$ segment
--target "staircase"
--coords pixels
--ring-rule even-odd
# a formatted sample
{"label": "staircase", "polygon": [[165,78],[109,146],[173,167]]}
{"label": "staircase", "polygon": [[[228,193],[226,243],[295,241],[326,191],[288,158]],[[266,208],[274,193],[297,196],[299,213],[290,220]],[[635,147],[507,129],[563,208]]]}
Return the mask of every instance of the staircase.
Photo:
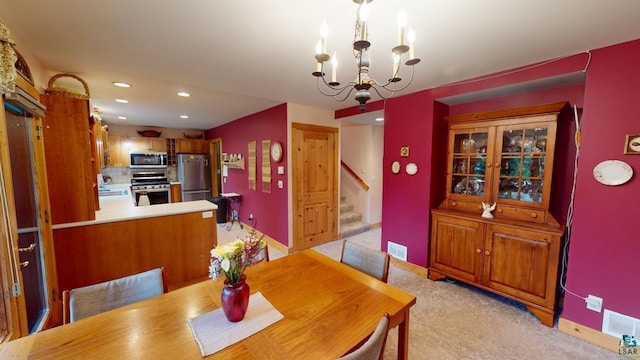
{"label": "staircase", "polygon": [[342,239],[360,233],[370,230],[370,224],[362,221],[362,214],[357,212],[353,212],[354,205],[347,203],[345,197],[341,195],[340,200],[340,239]]}

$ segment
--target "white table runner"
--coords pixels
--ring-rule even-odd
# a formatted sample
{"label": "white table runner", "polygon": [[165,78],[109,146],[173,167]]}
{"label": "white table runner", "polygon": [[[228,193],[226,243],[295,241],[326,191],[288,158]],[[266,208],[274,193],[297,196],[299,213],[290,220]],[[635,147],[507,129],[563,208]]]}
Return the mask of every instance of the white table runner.
{"label": "white table runner", "polygon": [[259,292],[250,296],[248,309],[243,320],[234,323],[228,321],[223,312],[222,307],[189,320],[190,327],[203,357],[207,356],[225,348],[250,336],[260,331],[285,317]]}

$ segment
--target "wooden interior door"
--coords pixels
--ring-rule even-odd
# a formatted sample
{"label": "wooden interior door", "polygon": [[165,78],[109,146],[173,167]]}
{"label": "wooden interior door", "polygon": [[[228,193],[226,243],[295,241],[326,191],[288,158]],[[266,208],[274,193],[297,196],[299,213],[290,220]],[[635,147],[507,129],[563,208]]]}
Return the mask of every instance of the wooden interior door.
{"label": "wooden interior door", "polygon": [[294,123],[292,127],[292,151],[293,207],[293,250],[298,251],[338,239],[337,221],[338,217],[337,205],[338,201],[337,185],[338,168],[338,150],[337,145],[338,129],[334,128]]}

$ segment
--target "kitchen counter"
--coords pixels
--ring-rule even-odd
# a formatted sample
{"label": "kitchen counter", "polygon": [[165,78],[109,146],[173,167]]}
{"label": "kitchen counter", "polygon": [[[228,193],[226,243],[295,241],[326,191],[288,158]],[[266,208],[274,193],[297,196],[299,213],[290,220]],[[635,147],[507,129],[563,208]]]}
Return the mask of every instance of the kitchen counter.
{"label": "kitchen counter", "polygon": [[216,205],[210,201],[204,200],[143,206],[135,206],[130,191],[123,195],[117,195],[118,189],[127,190],[129,184],[116,184],[106,186],[103,191],[109,193],[100,197],[101,210],[97,211],[95,220],[53,225],[54,248],[59,291],[90,285],[134,274],[158,267],[164,267],[166,274],[166,284],[170,290],[207,278],[211,249],[217,246]]}
{"label": "kitchen counter", "polygon": [[[100,224],[105,223],[146,218],[165,216],[197,212],[203,212],[203,217],[208,216],[214,216],[211,210],[217,210],[217,206],[211,202],[206,200],[161,204],[146,206],[135,206],[128,190],[126,195],[112,195],[100,197],[100,210],[96,212],[96,219],[94,220],[53,225],[53,229],[59,229]],[[114,190],[123,188],[128,189],[129,184],[114,184],[109,187]]]}

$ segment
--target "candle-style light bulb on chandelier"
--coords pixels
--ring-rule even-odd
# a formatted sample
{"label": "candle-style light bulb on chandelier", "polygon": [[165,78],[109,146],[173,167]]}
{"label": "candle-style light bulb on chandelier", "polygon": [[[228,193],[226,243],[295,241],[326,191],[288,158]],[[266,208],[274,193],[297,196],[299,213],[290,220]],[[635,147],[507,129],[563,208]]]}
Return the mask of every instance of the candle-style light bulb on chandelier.
{"label": "candle-style light bulb on chandelier", "polygon": [[[361,111],[365,110],[367,101],[371,99],[370,89],[372,89],[383,99],[393,96],[395,92],[403,90],[413,81],[413,65],[419,63],[420,59],[415,57],[415,32],[410,28],[407,35],[409,45],[405,44],[406,15],[402,10],[398,17],[398,44],[392,48],[393,66],[391,77],[385,82],[379,82],[369,77],[368,73],[370,64],[367,52],[371,44],[368,40],[368,5],[374,0],[353,0],[358,6],[353,44],[353,51],[358,72],[355,80],[343,85],[336,81],[337,60],[335,51],[331,57],[327,52],[326,48],[328,29],[326,22],[321,25],[321,40],[317,44],[315,57],[317,61],[316,70],[312,73],[317,79],[317,88],[323,95],[332,96],[339,102],[345,101],[355,89],[355,99],[359,102]],[[405,61],[405,65],[411,67],[411,77],[405,85],[398,86],[402,79],[398,77],[400,69],[400,62],[403,55],[409,51],[409,59]],[[327,81],[324,71],[324,64],[331,60],[331,80]],[[385,96],[381,93],[382,89],[390,94]],[[349,89],[345,95],[344,92]]]}

